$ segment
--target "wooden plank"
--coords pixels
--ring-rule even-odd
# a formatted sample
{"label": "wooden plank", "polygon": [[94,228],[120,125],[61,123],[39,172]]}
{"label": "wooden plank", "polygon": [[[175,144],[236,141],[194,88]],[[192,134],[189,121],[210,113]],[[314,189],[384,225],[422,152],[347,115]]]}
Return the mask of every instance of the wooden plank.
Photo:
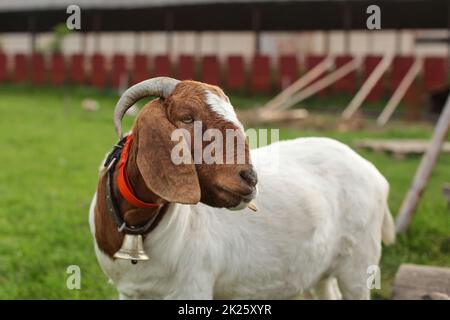
{"label": "wooden plank", "polygon": [[258,120],[262,122],[274,122],[293,121],[305,119],[308,117],[308,111],[305,109],[294,109],[292,110],[287,110],[275,111],[263,112],[259,114]]}
{"label": "wooden plank", "polygon": [[383,127],[387,123],[397,107],[401,101],[414,80],[419,73],[422,67],[423,62],[421,58],[417,58],[405,76],[402,80],[380,115],[377,120],[378,126]]}
{"label": "wooden plank", "polygon": [[450,183],[445,183],[442,188],[442,193],[444,197],[447,201],[450,208]]}
{"label": "wooden plank", "polygon": [[402,264],[397,272],[394,283],[393,296],[393,300],[409,300],[432,299],[450,299],[450,268],[425,266],[410,264]]}
{"label": "wooden plank", "polygon": [[430,177],[443,144],[447,136],[450,124],[450,95],[448,96],[446,104],[436,125],[430,145],[422,159],[422,160],[416,173],[411,187],[403,202],[398,215],[396,225],[397,232],[405,232],[408,228],[411,222],[417,205]]}
{"label": "wooden plank", "polygon": [[241,119],[245,123],[256,123],[260,124],[262,123],[285,122],[293,122],[306,119],[308,116],[308,111],[304,109],[295,109],[291,110],[273,111],[269,110],[259,111],[255,112],[255,110],[247,110],[238,112],[239,119]]}
{"label": "wooden plank", "polygon": [[309,84],[324,72],[329,69],[332,65],[333,60],[329,55],[321,62],[314,67],[296,81],[289,86],[267,103],[263,108],[267,110],[274,110],[279,108],[285,102],[296,92],[300,90]]}
{"label": "wooden plank", "polygon": [[319,80],[309,86],[303,90],[299,92],[293,96],[284,104],[279,109],[285,109],[289,108],[320,91],[332,84],[346,75],[359,67],[361,60],[356,58],[351,61]]}
{"label": "wooden plank", "polygon": [[[365,139],[361,140],[358,140],[354,142],[355,147],[360,148],[364,148],[371,149],[377,151],[398,153],[409,154],[422,154],[426,152],[430,144],[430,140],[412,139],[383,139],[379,140],[369,139]],[[441,152],[450,153],[450,142],[446,142],[442,144]]]}
{"label": "wooden plank", "polygon": [[344,110],[341,116],[347,120],[351,118],[365,100],[373,88],[378,82],[390,65],[393,57],[390,55],[385,55],[361,87],[360,89],[349,104]]}

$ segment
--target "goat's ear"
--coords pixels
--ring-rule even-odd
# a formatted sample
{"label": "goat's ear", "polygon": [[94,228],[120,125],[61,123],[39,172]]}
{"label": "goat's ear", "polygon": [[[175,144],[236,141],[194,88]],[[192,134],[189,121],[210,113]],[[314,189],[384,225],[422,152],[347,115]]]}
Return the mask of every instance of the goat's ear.
{"label": "goat's ear", "polygon": [[174,164],[171,159],[171,154],[173,147],[179,142],[175,141],[171,141],[171,133],[177,128],[171,123],[167,119],[163,104],[159,101],[155,101],[145,107],[139,115],[134,130],[135,137],[138,141],[138,148],[136,161],[139,170],[148,188],[157,195],[169,202],[188,204],[194,204],[199,202],[201,197],[201,193],[196,170],[192,160],[190,164]]}

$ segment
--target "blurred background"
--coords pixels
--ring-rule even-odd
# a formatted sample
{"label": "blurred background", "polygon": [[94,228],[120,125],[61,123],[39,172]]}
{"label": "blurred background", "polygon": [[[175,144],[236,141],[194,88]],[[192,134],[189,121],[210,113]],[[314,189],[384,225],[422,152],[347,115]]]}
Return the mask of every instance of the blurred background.
{"label": "blurred background", "polygon": [[[119,95],[132,84],[156,76],[169,76],[181,79],[193,79],[221,86],[225,90],[246,126],[279,128],[282,140],[303,136],[328,136],[347,143],[376,165],[391,183],[390,207],[395,216],[404,199],[443,108],[450,89],[450,2],[441,0],[364,1],[350,0],[263,1],[239,0],[224,1],[209,0],[85,0],[2,0],[0,4],[0,125],[2,160],[0,175],[0,299],[23,298],[115,298],[116,294],[98,267],[87,222],[89,204],[96,187],[97,171],[102,158],[115,141],[111,113]],[[373,298],[391,299],[396,272],[403,262],[450,267],[450,169],[450,143],[447,138],[409,230],[400,236],[396,245],[385,248],[381,266],[382,287],[373,291]],[[66,268],[71,265],[79,265],[82,275],[81,290],[68,290]],[[128,127],[144,102],[140,102],[125,121]]]}

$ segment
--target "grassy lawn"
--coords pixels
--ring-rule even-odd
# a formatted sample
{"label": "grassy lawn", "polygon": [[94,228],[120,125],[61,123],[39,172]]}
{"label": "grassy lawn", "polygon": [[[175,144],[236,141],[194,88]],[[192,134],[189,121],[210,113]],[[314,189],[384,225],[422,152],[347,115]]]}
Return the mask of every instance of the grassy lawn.
{"label": "grassy lawn", "polygon": [[[116,298],[116,293],[103,274],[97,263],[88,226],[88,209],[96,184],[97,171],[102,158],[116,140],[112,122],[112,110],[118,96],[113,93],[101,93],[82,88],[40,89],[25,87],[0,87],[0,125],[2,164],[0,172],[0,299],[31,298],[70,299],[107,299]],[[428,188],[422,199],[409,233],[398,238],[396,245],[384,249],[381,266],[382,278],[382,289],[373,291],[374,298],[389,298],[395,272],[401,262],[409,262],[433,265],[450,266],[450,211],[441,194],[442,183],[450,180],[450,155],[441,155]],[[383,130],[366,130],[355,132],[320,131],[298,128],[281,129],[281,137],[285,139],[301,136],[326,136],[335,138],[347,143],[360,138],[429,138],[433,128],[428,125],[404,125],[396,123]],[[396,213],[407,190],[421,157],[410,157],[400,161],[384,154],[361,151],[362,155],[375,164],[391,183],[390,205],[392,212]],[[66,289],[67,269],[71,265],[79,265],[82,273],[81,290],[70,290]],[[81,101],[86,97],[93,97],[99,101],[101,108],[99,112],[87,113],[81,110]],[[255,100],[241,96],[232,99],[235,105],[249,107],[255,104]],[[130,126],[132,119],[127,116],[126,127]],[[258,96],[257,102],[265,100]]]}

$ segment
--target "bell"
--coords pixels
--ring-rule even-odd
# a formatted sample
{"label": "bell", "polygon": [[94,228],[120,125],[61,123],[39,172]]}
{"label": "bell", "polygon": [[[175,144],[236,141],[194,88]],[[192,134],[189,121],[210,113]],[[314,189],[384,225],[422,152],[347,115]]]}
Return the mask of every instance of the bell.
{"label": "bell", "polygon": [[122,245],[122,247],[114,254],[114,258],[129,260],[136,265],[137,261],[141,261],[150,260],[144,250],[143,241],[142,235],[133,235],[125,233]]}

